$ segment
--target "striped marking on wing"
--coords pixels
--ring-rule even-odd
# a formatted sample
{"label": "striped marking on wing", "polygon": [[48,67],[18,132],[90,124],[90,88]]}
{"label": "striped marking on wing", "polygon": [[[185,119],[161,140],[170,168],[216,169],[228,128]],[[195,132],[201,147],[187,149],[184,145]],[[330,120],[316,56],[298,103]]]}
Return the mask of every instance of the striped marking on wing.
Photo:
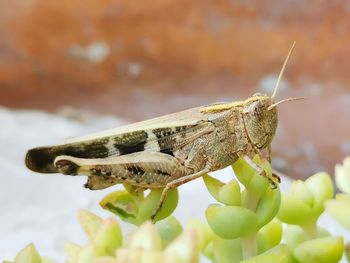
{"label": "striped marking on wing", "polygon": [[56,156],[63,155],[88,159],[105,158],[112,156],[120,156],[132,153],[146,151],[166,153],[170,155],[174,155],[173,152],[190,143],[204,134],[212,132],[214,129],[214,125],[208,121],[201,121],[190,125],[181,125],[170,127],[168,125],[165,127],[159,127],[152,129],[134,131],[122,134],[116,134],[116,135],[76,142],[46,148],[50,151],[50,160],[53,160]]}
{"label": "striped marking on wing", "polygon": [[155,129],[152,130],[152,132],[155,136],[157,138],[156,142],[150,143],[149,141],[148,143],[153,145],[157,143],[159,148],[159,151],[170,155],[174,155],[174,151],[180,149],[186,145],[192,142],[201,136],[208,133],[212,132],[214,129],[214,125],[209,122],[203,121],[194,125],[186,126],[167,127]]}
{"label": "striped marking on wing", "polygon": [[[146,151],[166,153],[170,155],[174,155],[173,152],[192,142],[204,134],[212,132],[215,129],[212,123],[205,121],[200,121],[195,124],[189,125],[184,125],[169,127],[169,126],[141,131],[136,131],[98,139],[107,143],[103,146],[109,151],[109,156],[113,155],[117,156],[124,155],[136,152]],[[89,141],[83,144],[89,145]],[[94,143],[92,139],[91,143]]]}

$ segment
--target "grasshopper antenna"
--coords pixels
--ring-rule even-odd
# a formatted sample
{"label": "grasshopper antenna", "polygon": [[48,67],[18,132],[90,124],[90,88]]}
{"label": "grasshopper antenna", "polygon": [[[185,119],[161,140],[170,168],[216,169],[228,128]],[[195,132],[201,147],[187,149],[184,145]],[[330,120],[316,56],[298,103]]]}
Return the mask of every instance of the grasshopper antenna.
{"label": "grasshopper antenna", "polygon": [[[275,85],[273,94],[272,94],[271,98],[274,99],[277,93],[278,88],[280,81],[282,77],[287,64],[292,53],[296,44],[296,43],[294,40],[292,47],[291,47],[287,56],[285,60],[281,70],[279,76]],[[270,108],[272,106],[271,104]]]}
{"label": "grasshopper antenna", "polygon": [[299,100],[306,99],[303,97],[296,97],[294,98],[287,98],[277,102],[271,105],[267,108],[267,110],[271,110],[272,109],[278,105],[285,102]]}

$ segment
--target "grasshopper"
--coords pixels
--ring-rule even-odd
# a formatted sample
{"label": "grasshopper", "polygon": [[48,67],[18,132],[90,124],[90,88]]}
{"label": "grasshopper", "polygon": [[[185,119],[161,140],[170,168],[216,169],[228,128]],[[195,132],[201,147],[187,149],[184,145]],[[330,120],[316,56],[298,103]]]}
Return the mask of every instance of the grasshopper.
{"label": "grasshopper", "polygon": [[138,188],[144,189],[153,188],[163,188],[158,207],[152,216],[152,220],[160,210],[168,190],[200,177],[204,174],[224,168],[242,158],[260,174],[268,178],[275,188],[279,182],[278,177],[268,177],[262,168],[255,164],[251,158],[267,149],[270,161],[271,143],[276,131],[278,119],[276,106],[282,102],[295,100],[300,98],[288,98],[275,103],[274,101],[280,80],[295,44],[294,43],[285,60],[271,97],[261,94],[256,94],[244,101],[239,101],[228,103],[219,103],[198,107],[94,134],[77,138],[69,139],[62,144],[46,147],[33,148],[27,152],[25,159],[26,166],[33,171],[43,173],[61,173],[67,175],[88,175],[88,180],[84,186],[92,190],[102,189],[120,183],[128,183]]}

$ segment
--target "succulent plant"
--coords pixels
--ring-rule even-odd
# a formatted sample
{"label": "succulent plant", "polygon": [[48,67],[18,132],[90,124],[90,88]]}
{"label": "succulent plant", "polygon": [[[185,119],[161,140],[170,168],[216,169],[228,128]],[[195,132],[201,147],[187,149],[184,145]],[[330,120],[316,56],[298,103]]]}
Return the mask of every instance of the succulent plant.
{"label": "succulent plant", "polygon": [[350,232],[350,157],[348,157],[344,160],[343,165],[336,165],[335,170],[335,177],[337,186],[343,193],[337,194],[335,199],[328,201],[326,205],[327,210],[338,222],[340,224]]}
{"label": "succulent plant", "polygon": [[[100,202],[101,207],[111,212],[120,217],[124,221],[136,225],[140,225],[149,219],[158,206],[162,190],[163,189],[153,189],[145,196],[143,190],[137,189],[129,185],[124,184],[126,190],[116,191],[109,194]],[[171,189],[168,193],[166,197],[162,207],[160,211],[155,218],[154,221],[158,221],[167,217],[174,211],[177,206],[178,200],[178,189]]]}
{"label": "succulent plant", "polygon": [[[335,170],[335,179],[337,187],[344,193],[338,193],[334,199],[327,201],[326,205],[326,209],[329,214],[345,229],[350,232],[350,157],[344,158],[343,165],[336,165]],[[345,248],[345,253],[349,263],[350,261],[350,244],[349,239]]]}
{"label": "succulent plant", "polygon": [[34,244],[31,243],[18,252],[13,261],[8,261],[6,260],[2,262],[4,263],[53,263],[55,262],[50,259],[43,257],[40,256]]}
{"label": "succulent plant", "polygon": [[[233,169],[238,180],[232,180],[226,184],[206,174],[203,178],[209,192],[220,204],[214,204],[209,206],[206,211],[207,222],[214,234],[212,249],[212,259],[216,262],[240,262],[244,259],[257,256],[280,243],[282,227],[278,221],[271,221],[278,212],[280,201],[280,190],[272,188],[268,181],[249,165],[245,161],[240,159],[233,165]],[[268,177],[272,177],[271,165],[265,160],[261,160],[258,155],[253,160],[259,166],[263,167]],[[239,182],[245,187],[242,190]]]}
{"label": "succulent plant", "polygon": [[[350,158],[346,158],[343,165],[337,165],[335,177],[337,185],[344,193],[337,194],[332,200],[334,188],[330,177],[327,173],[317,173],[304,181],[298,180],[293,182],[290,192],[281,194],[278,188],[274,189],[266,178],[262,177],[243,160],[239,160],[232,166],[237,179],[224,183],[208,175],[203,176],[206,187],[217,203],[209,205],[205,212],[206,222],[196,219],[189,220],[185,229],[172,214],[178,203],[178,193],[176,188],[170,191],[160,212],[152,223],[149,218],[157,206],[161,193],[160,189],[151,190],[147,193],[129,185],[125,185],[125,190],[110,193],[100,202],[101,206],[116,215],[125,222],[135,225],[135,230],[132,234],[123,235],[119,224],[114,217],[103,219],[85,210],[79,210],[78,215],[79,221],[89,239],[86,245],[66,243],[65,250],[67,257],[66,263],[86,263],[155,262],[192,263],[199,262],[200,253],[215,263],[236,262],[250,263],[273,262],[309,263],[318,262],[339,262],[344,251],[350,262],[350,245],[344,246],[343,237],[331,236],[329,232],[317,225],[318,218],[326,210],[345,228],[350,230],[350,188]],[[41,257],[33,244],[29,245],[21,250],[12,262],[19,263],[25,262],[34,263],[52,263],[52,260]],[[270,164],[256,156],[253,161],[263,168],[267,177],[273,177]]]}
{"label": "succulent plant", "polygon": [[277,218],[288,225],[285,228],[283,237],[293,256],[293,262],[330,262],[339,262],[342,256],[344,248],[343,237],[330,236],[329,232],[317,225],[318,219],[325,209],[325,203],[333,197],[333,185],[330,177],[327,173],[321,172],[310,177],[304,182],[300,180],[293,182],[290,193],[282,194],[282,198],[281,207],[277,215]]}

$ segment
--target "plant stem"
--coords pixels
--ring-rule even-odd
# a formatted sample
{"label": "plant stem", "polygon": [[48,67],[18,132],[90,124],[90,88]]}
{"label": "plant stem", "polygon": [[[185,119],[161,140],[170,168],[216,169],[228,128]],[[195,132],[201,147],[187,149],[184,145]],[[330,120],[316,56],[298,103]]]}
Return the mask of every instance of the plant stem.
{"label": "plant stem", "polygon": [[241,238],[242,252],[243,259],[247,259],[253,257],[257,255],[257,248],[256,233],[253,233],[249,235]]}
{"label": "plant stem", "polygon": [[[242,251],[243,259],[247,259],[253,257],[257,255],[257,243],[256,236],[257,232],[253,232],[247,236],[241,238]],[[255,212],[258,202],[259,198],[253,193],[251,191],[247,191],[247,199],[246,204],[243,205],[254,212]]]}

